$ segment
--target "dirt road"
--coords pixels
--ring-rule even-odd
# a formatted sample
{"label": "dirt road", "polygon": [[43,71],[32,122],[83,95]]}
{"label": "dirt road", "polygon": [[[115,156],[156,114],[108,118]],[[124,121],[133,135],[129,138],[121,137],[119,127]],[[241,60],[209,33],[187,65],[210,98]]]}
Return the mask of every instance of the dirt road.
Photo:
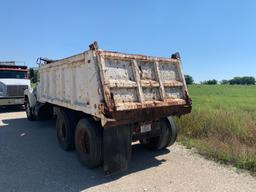
{"label": "dirt road", "polygon": [[140,191],[169,191],[176,192],[187,191],[191,192],[196,191],[214,191],[218,192],[222,191],[233,192],[233,191],[242,192],[256,191],[256,178],[251,176],[247,172],[238,173],[232,168],[220,165],[205,159],[177,144],[167,150],[156,152],[147,151],[137,144],[133,145],[133,155],[129,170],[121,174],[105,177],[101,168],[90,170],[82,166],[78,161],[75,152],[68,152],[62,151],[58,145],[53,121],[29,122],[26,118],[24,112],[12,112],[0,111],[0,191],[34,191],[105,191],[131,191],[135,192]]}

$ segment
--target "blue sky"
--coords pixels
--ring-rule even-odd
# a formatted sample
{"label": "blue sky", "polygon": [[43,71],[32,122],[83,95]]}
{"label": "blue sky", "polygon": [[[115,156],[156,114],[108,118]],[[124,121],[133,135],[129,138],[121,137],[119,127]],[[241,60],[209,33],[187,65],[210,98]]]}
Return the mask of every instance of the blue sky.
{"label": "blue sky", "polygon": [[181,54],[185,73],[192,75],[197,82],[215,78],[219,80],[240,76],[249,75],[256,76],[256,1],[216,0],[193,0],[139,1],[123,1],[111,0],[105,1],[67,0],[46,0],[42,1],[30,0],[0,0],[0,60],[10,60],[25,61],[28,66],[36,66],[35,62],[37,57],[45,57],[56,59],[79,53],[87,49],[90,43],[96,39],[102,49],[167,57],[178,50]]}

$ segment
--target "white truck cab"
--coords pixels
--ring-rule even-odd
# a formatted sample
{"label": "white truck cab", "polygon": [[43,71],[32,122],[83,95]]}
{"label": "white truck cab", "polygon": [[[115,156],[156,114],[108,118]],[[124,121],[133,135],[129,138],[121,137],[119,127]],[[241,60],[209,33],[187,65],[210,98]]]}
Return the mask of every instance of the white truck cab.
{"label": "white truck cab", "polygon": [[0,62],[0,106],[19,105],[23,105],[24,103],[24,90],[29,89],[30,89],[30,81],[28,78],[28,71],[27,66],[21,66],[15,65],[15,62]]}

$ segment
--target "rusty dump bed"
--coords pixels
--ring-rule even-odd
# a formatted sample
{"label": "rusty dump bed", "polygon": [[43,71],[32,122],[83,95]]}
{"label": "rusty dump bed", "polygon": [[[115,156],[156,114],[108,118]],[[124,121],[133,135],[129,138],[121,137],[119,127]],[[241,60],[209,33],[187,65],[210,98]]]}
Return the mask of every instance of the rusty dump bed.
{"label": "rusty dump bed", "polygon": [[178,55],[175,55],[170,58],[155,57],[107,51],[92,48],[88,51],[65,59],[50,62],[40,67],[40,82],[38,98],[42,102],[46,102],[84,112],[92,115],[100,119],[103,126],[122,124],[130,122],[147,121],[173,115],[179,116],[190,112],[191,108],[191,101],[189,97],[187,88],[182,70],[181,62]]}
{"label": "rusty dump bed", "polygon": [[184,77],[182,70],[181,62],[179,57],[168,58],[154,57],[141,55],[125,54],[116,52],[104,51],[98,51],[97,53],[100,64],[102,74],[101,74],[104,85],[103,88],[105,95],[105,99],[110,117],[118,121],[123,121],[123,123],[127,123],[131,121],[138,121],[143,120],[148,121],[172,115],[180,116],[180,115],[191,112],[191,100],[188,95],[188,92]]}

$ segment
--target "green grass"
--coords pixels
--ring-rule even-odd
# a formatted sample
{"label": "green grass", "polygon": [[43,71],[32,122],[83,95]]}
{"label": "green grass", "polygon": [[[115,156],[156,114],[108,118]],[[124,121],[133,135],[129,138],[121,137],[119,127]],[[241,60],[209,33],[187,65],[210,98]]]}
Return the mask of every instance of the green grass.
{"label": "green grass", "polygon": [[193,101],[193,106],[192,113],[177,119],[177,123],[180,129],[179,141],[188,147],[188,148],[195,147],[198,151],[201,154],[224,163],[232,164],[239,168],[247,169],[253,172],[256,172],[256,86],[208,85],[193,85],[188,88]]}

